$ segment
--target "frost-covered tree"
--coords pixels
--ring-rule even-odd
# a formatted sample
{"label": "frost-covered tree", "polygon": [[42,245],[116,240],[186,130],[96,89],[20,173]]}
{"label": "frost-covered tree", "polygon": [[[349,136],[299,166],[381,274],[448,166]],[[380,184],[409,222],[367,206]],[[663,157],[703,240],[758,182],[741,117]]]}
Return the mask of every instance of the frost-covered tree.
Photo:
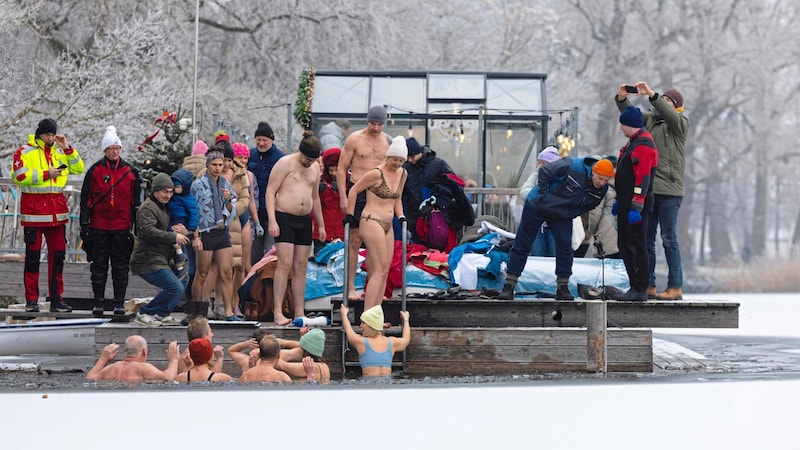
{"label": "frost-covered tree", "polygon": [[8,63],[1,75],[7,88],[0,91],[0,158],[6,161],[15,148],[20,145],[43,117],[53,117],[88,162],[100,157],[100,141],[107,125],[115,125],[119,131],[125,151],[129,151],[136,141],[139,126],[164,104],[172,102],[176,97],[175,87],[156,67],[169,64],[176,49],[165,41],[166,23],[161,2],[144,7],[145,2],[56,0],[50,1],[0,0],[2,13],[6,15],[2,29],[4,46],[2,56]]}

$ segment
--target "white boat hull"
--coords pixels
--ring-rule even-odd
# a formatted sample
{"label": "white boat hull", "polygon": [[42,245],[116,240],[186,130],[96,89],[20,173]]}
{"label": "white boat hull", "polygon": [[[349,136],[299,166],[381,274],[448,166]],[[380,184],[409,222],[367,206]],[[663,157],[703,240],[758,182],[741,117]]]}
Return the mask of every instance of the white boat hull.
{"label": "white boat hull", "polygon": [[92,355],[94,351],[95,339],[95,328],[99,325],[110,321],[110,319],[101,319],[68,319],[20,324],[0,324],[0,356],[13,356],[31,354],[66,355]]}

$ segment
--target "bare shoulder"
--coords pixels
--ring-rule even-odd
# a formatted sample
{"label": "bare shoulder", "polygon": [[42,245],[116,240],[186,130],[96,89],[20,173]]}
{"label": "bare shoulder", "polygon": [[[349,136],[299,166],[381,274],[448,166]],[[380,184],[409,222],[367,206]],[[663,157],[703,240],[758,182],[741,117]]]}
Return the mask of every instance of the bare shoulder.
{"label": "bare shoulder", "polygon": [[290,376],[286,373],[281,371],[276,371],[275,375],[276,381],[280,381],[291,382],[292,380]]}
{"label": "bare shoulder", "polygon": [[167,377],[164,372],[159,369],[150,363],[139,363],[139,372],[144,380],[165,380]]}
{"label": "bare shoulder", "polygon": [[224,373],[218,372],[214,374],[212,382],[213,381],[218,381],[222,382],[227,381],[232,381],[233,379],[234,378],[229,375]]}

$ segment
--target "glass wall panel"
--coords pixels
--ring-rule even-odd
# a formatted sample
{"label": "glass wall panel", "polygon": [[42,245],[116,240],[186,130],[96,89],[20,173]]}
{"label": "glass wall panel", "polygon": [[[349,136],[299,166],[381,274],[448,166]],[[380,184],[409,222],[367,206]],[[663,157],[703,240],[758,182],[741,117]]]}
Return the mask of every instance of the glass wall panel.
{"label": "glass wall panel", "polygon": [[526,111],[530,114],[531,110],[538,112],[542,110],[542,79],[504,79],[489,79],[487,82],[487,109],[492,110],[509,110]]}
{"label": "glass wall panel", "polygon": [[[486,159],[486,183],[492,187],[507,188],[519,188],[535,169],[538,152],[542,147],[540,130],[525,123],[514,123],[495,121],[487,124]],[[511,129],[509,134],[509,124]]]}
{"label": "glass wall panel", "polygon": [[426,80],[422,78],[386,77],[388,78],[373,78],[372,83],[372,98],[370,105],[389,105],[389,113],[398,112],[410,112],[421,113],[426,110],[425,87]]}
{"label": "glass wall panel", "polygon": [[428,119],[429,140],[427,144],[435,151],[437,155],[448,163],[456,174],[463,178],[467,177],[474,180],[479,180],[477,171],[478,165],[479,147],[478,121],[474,119]]}
{"label": "glass wall panel", "polygon": [[312,113],[339,113],[346,114],[351,113],[366,114],[369,107],[368,103],[369,95],[369,78],[363,77],[319,76],[315,77],[314,95]]}
{"label": "glass wall panel", "polygon": [[428,99],[484,99],[486,96],[485,83],[485,75],[481,74],[461,74],[454,73],[450,74],[428,74],[429,86]]}

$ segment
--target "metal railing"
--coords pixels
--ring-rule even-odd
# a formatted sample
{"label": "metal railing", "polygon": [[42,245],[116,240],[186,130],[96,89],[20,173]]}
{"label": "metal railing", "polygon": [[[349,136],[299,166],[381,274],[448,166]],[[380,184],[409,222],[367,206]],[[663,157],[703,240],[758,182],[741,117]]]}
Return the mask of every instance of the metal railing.
{"label": "metal railing", "polygon": [[464,191],[470,200],[475,210],[476,217],[483,215],[490,215],[496,217],[505,224],[505,230],[516,233],[521,213],[522,205],[516,201],[519,194],[519,188],[464,188]]}
{"label": "metal railing", "polygon": [[[488,215],[496,217],[505,224],[506,230],[516,233],[521,207],[516,200],[520,190],[516,188],[465,188],[464,192],[469,197],[477,216]],[[19,205],[21,194],[19,187],[9,178],[0,178],[0,192],[2,199],[0,206],[0,253],[9,253],[24,254],[25,248],[23,237],[23,227],[19,226]],[[69,179],[64,191],[69,209],[69,221],[66,227],[67,255],[70,262],[86,258],[81,246],[79,218],[80,210],[80,197],[82,185],[82,180]]]}
{"label": "metal railing", "polygon": [[[2,203],[0,207],[0,253],[14,253],[24,255],[25,249],[23,229],[19,224],[19,212],[21,193],[19,187],[9,178],[0,178],[0,194],[2,194]],[[66,225],[67,261],[74,261],[85,258],[85,254],[81,248],[79,217],[80,211],[80,199],[82,180],[75,180],[69,179],[63,191],[69,208],[69,221]],[[43,254],[46,255],[45,244],[43,242]]]}

